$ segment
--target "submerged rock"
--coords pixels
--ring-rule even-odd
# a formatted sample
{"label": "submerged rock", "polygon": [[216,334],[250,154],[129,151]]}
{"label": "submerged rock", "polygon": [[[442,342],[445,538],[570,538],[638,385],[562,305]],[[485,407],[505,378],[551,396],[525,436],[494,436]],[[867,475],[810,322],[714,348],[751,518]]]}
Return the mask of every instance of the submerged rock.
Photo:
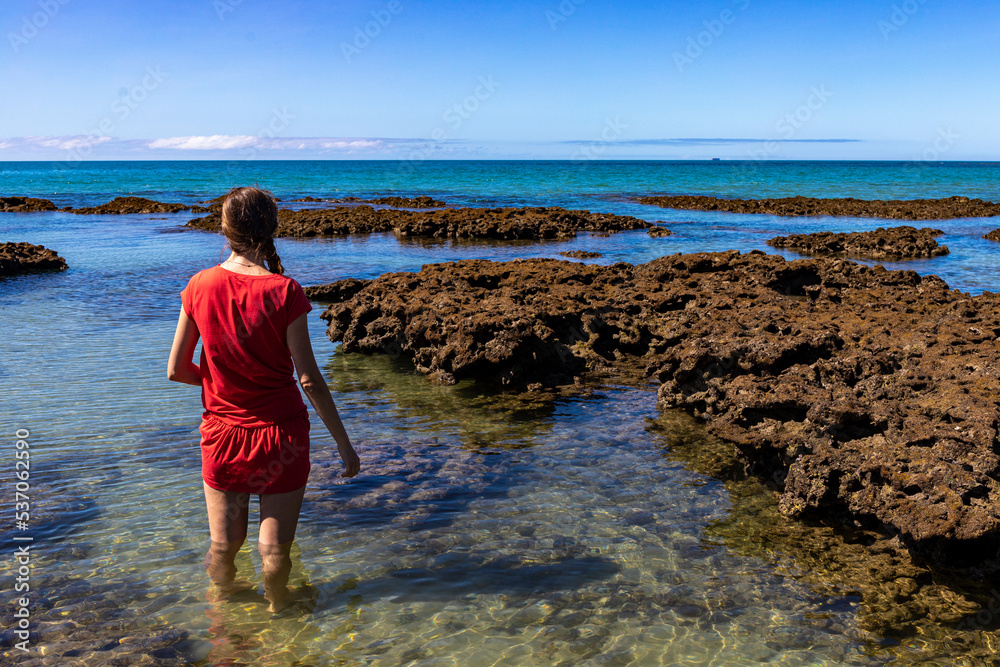
{"label": "submerged rock", "polygon": [[571,251],[564,251],[557,254],[566,257],[582,259],[596,258],[603,257],[602,253],[594,251],[576,250]]}
{"label": "submerged rock", "polygon": [[118,197],[107,203],[99,206],[73,209],[66,207],[63,211],[79,214],[138,214],[171,213],[192,209],[203,211],[209,210],[199,207],[176,203],[164,203],[140,197],[127,196],[125,197]]}
{"label": "submerged rock", "polygon": [[23,212],[54,211],[58,210],[55,204],[49,200],[43,199],[19,196],[12,196],[8,197],[0,197],[0,212]]}
{"label": "submerged rock", "polygon": [[851,198],[815,198],[798,196],[785,198],[761,199],[726,199],[708,196],[679,195],[675,196],[649,196],[638,198],[639,203],[675,209],[719,211],[786,216],[832,216],[865,217],[911,220],[931,220],[967,217],[985,217],[1000,216],[1000,204],[979,199],[957,196],[939,199],[902,200],[862,200]]}
{"label": "submerged rock", "polygon": [[934,237],[944,233],[940,230],[927,228],[917,229],[911,226],[902,226],[889,228],[879,228],[873,231],[844,233],[823,232],[807,234],[795,234],[771,238],[766,244],[774,247],[794,250],[805,253],[871,259],[908,259],[936,257],[949,254],[948,248],[938,244]]}
{"label": "submerged rock", "polygon": [[980,563],[993,556],[1000,541],[1000,459],[995,450],[1000,419],[1000,295],[973,297],[951,290],[941,279],[835,259],[786,260],[756,251],[746,255],[734,252],[667,256],[641,265],[619,263],[603,267],[547,258],[498,262],[472,260],[426,265],[417,273],[388,273],[362,286],[355,284],[322,314],[331,340],[342,342],[344,351],[411,356],[418,370],[445,384],[469,377],[519,388],[533,383],[564,384],[587,372],[641,373],[660,382],[659,403],[663,408],[680,407],[707,422],[711,432],[733,443],[746,470],[775,483],[783,512],[790,516],[837,514],[887,530],[931,558]]}
{"label": "submerged rock", "polygon": [[[279,225],[276,237],[303,237],[394,232],[400,236],[411,236],[465,239],[469,238],[507,240],[522,239],[558,239],[574,237],[579,230],[605,232],[648,228],[652,224],[634,217],[563,209],[556,207],[494,208],[466,208],[417,211],[394,209],[375,209],[369,205],[310,210],[279,210]],[[214,214],[191,220],[186,226],[217,232],[221,226],[221,215]]]}
{"label": "submerged rock", "polygon": [[57,252],[40,245],[35,245],[24,242],[6,242],[0,244],[0,276],[8,276],[26,273],[64,270],[68,267],[65,259],[59,256]]}

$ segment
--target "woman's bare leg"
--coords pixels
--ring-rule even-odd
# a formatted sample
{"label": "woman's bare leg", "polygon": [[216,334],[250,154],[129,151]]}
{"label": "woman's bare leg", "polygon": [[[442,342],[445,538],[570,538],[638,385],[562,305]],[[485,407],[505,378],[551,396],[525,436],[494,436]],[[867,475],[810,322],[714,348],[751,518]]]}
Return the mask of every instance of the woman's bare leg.
{"label": "woman's bare leg", "polygon": [[204,484],[204,490],[211,534],[211,545],[205,561],[205,566],[211,580],[216,584],[224,588],[232,584],[236,575],[235,557],[245,541],[248,523],[249,494],[221,491]]}
{"label": "woman's bare leg", "polygon": [[260,495],[260,524],[258,546],[262,561],[262,576],[265,588],[265,595],[270,602],[270,611],[279,611],[288,605],[290,595],[287,586],[291,566],[290,551],[294,538],[305,489],[304,485],[301,489],[285,493]]}

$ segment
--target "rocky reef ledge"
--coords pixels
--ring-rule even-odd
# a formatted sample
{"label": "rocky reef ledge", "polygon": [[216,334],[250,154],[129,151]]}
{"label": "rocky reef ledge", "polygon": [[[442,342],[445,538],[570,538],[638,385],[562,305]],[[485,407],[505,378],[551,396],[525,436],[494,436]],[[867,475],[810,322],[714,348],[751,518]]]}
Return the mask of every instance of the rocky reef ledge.
{"label": "rocky reef ledge", "polygon": [[292,200],[294,202],[352,203],[359,204],[375,204],[401,208],[413,208],[417,209],[430,208],[438,208],[448,206],[445,202],[437,200],[425,195],[414,197],[389,196],[366,199],[351,196],[340,198],[318,198],[310,196]]}
{"label": "rocky reef ledge", "polygon": [[660,408],[682,408],[707,423],[709,431],[733,444],[743,467],[780,491],[780,507],[787,516],[836,516],[881,530],[937,563],[981,565],[996,558],[1000,537],[1000,456],[997,452],[1000,411],[1000,296],[988,293],[976,298],[950,289],[939,278],[824,258],[789,261],[757,251],[746,254],[731,252],[667,256],[639,266],[621,262],[604,267],[550,258],[499,262],[472,260],[426,265],[417,273],[390,273],[373,280],[344,280],[323,288],[333,303],[323,313],[329,339],[342,342],[344,351],[411,356],[418,370],[443,383],[472,378],[530,390],[604,374],[657,381]]}
{"label": "rocky reef ledge", "polygon": [[996,241],[1000,241],[1000,229],[995,229],[988,233],[983,236],[984,239]]}
{"label": "rocky reef ledge", "polygon": [[[653,224],[634,217],[565,209],[556,207],[490,208],[461,208],[419,211],[392,209],[379,209],[363,205],[310,210],[279,210],[279,225],[276,236],[285,237],[304,237],[393,232],[400,236],[449,238],[513,240],[518,239],[560,239],[574,237],[578,231],[606,232],[653,228]],[[219,231],[222,218],[216,213],[189,221],[186,226],[211,231]]]}
{"label": "rocky reef ledge", "polygon": [[130,196],[118,197],[100,206],[77,208],[68,207],[58,208],[51,200],[17,196],[0,197],[0,212],[16,212],[59,211],[77,214],[138,214],[173,213],[185,210],[191,210],[197,212],[209,212],[210,209],[202,206],[160,202],[140,197]]}
{"label": "rocky reef ledge", "polygon": [[94,207],[76,208],[64,208],[63,211],[79,214],[139,214],[174,213],[185,210],[193,210],[197,212],[207,212],[209,208],[176,203],[167,203],[134,196],[116,197],[106,204]]}
{"label": "rocky reef ledge", "polygon": [[873,231],[844,233],[823,232],[807,234],[796,234],[776,237],[766,242],[770,246],[798,251],[803,253],[819,255],[828,255],[866,259],[909,259],[938,257],[949,254],[948,248],[938,244],[934,237],[944,233],[940,230],[927,228],[917,229],[911,226],[902,226],[889,228],[879,228]]}
{"label": "rocky reef ledge", "polygon": [[853,198],[823,198],[797,197],[764,199],[726,199],[708,196],[650,196],[638,198],[639,203],[668,208],[690,210],[721,211],[737,213],[768,214],[783,216],[831,216],[864,217],[909,220],[935,220],[968,217],[987,217],[1000,216],[1000,204],[978,199],[956,196],[938,199],[902,200],[861,200]]}
{"label": "rocky reef ledge", "polygon": [[67,266],[65,259],[59,256],[57,252],[40,245],[35,245],[24,242],[5,242],[0,244],[0,277],[36,272],[66,270]]}
{"label": "rocky reef ledge", "polygon": [[54,203],[48,200],[21,196],[11,196],[9,197],[0,197],[0,212],[19,212],[57,211],[58,209]]}

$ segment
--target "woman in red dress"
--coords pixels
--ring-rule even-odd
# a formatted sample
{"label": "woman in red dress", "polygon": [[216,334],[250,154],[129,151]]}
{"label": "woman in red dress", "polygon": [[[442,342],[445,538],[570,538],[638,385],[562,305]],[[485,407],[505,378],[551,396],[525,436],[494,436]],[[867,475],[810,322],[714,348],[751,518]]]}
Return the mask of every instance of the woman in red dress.
{"label": "woman in red dress", "polygon": [[[233,253],[225,262],[194,275],[182,294],[182,308],[168,364],[168,379],[201,387],[204,412],[200,430],[203,480],[212,542],[205,562],[211,580],[224,589],[232,585],[236,575],[235,558],[247,535],[249,495],[259,495],[260,517],[258,546],[262,559],[265,594],[275,612],[288,604],[287,580],[291,567],[290,553],[309,472],[309,416],[296,384],[296,375],[312,405],[335,440],[345,468],[344,477],[354,477],[361,465],[342,423],[328,387],[316,363],[307,330],[307,316],[311,307],[299,283],[286,277],[272,238],[277,226],[277,205],[269,192],[243,186],[228,193],[222,207],[222,230]],[[199,337],[203,341],[199,365],[192,360]]]}

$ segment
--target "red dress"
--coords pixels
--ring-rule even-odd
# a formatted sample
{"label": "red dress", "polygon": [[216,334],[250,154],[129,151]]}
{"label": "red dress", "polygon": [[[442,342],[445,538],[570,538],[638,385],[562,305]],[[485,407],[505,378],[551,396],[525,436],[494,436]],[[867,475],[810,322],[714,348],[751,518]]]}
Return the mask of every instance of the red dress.
{"label": "red dress", "polygon": [[210,487],[221,490],[255,494],[282,493],[304,487],[309,473],[309,417],[294,376],[294,365],[287,344],[287,325],[312,308],[299,283],[280,275],[243,275],[215,266],[195,274],[181,294],[184,312],[196,323],[202,342],[201,360],[203,419],[200,429],[203,479]]}

